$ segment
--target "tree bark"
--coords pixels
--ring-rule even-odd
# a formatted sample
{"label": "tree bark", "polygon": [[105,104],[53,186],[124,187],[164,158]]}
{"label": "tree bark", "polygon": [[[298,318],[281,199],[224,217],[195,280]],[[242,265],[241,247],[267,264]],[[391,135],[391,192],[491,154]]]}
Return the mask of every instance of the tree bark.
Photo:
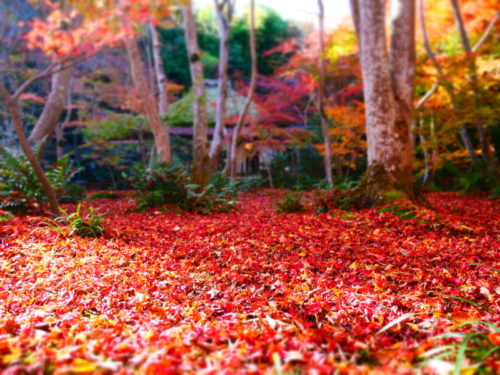
{"label": "tree bark", "polygon": [[52,135],[61,118],[62,113],[67,103],[68,93],[73,71],[72,67],[63,68],[59,65],[56,65],[57,72],[52,75],[51,82],[51,89],[41,115],[35,125],[29,136],[29,141],[34,144],[41,144],[44,140]]}
{"label": "tree bark", "polygon": [[[476,105],[479,105],[478,100],[479,93],[476,61],[465,26],[462,16],[458,0],[451,0],[453,10],[455,19],[463,48],[467,56],[466,57],[468,62],[469,76],[474,94]],[[490,159],[492,155],[490,148],[489,136],[486,128],[482,124],[477,124],[482,155],[483,159]]]}
{"label": "tree bark", "polygon": [[350,2],[351,14],[354,27],[358,42],[360,41],[360,17],[359,0],[349,0]]}
{"label": "tree bark", "polygon": [[194,97],[193,104],[193,154],[192,177],[192,182],[203,187],[207,185],[210,171],[210,161],[207,149],[207,118],[206,95],[203,70],[203,65],[201,61],[201,54],[198,43],[194,18],[191,1],[187,1],[183,9],[185,37],[191,76],[193,85],[193,93]]}
{"label": "tree bark", "polygon": [[131,70],[133,82],[141,101],[142,111],[147,118],[152,130],[158,155],[160,162],[167,163],[171,163],[171,152],[168,128],[163,126],[159,114],[155,99],[152,90],[149,86],[144,65],[141,59],[139,47],[137,40],[133,37],[127,37],[124,42],[127,52]]}
{"label": "tree bark", "polygon": [[332,168],[331,145],[329,122],[326,116],[324,108],[325,84],[326,65],[324,55],[325,51],[324,42],[324,8],[322,0],[318,0],[319,16],[318,14],[319,22],[319,42],[320,46],[319,53],[319,76],[318,99],[318,103],[321,125],[323,140],[325,148],[324,162],[325,176],[328,184],[333,185]]}
{"label": "tree bark", "polygon": [[[154,95],[153,91],[148,82],[143,61],[142,61],[138,42],[135,36],[129,35],[123,39],[126,48],[132,76],[132,79],[141,103],[142,111],[147,118],[153,134],[158,155],[160,162],[167,163],[171,163],[171,151],[168,127],[163,127]],[[131,25],[125,15],[121,15],[121,25],[132,33]]]}
{"label": "tree bark", "polygon": [[412,173],[413,157],[411,138],[411,131],[413,116],[413,104],[415,81],[416,62],[415,39],[415,0],[393,0],[392,5],[392,18],[390,48],[390,60],[392,88],[395,101],[396,110],[395,115],[395,129],[401,150],[398,168],[400,169],[402,174],[399,183],[403,185],[405,190],[414,196],[414,186]]}
{"label": "tree bark", "polygon": [[228,87],[228,70],[229,48],[229,35],[233,12],[233,4],[232,0],[214,0],[219,27],[219,53],[218,76],[218,89],[216,109],[214,134],[212,140],[209,151],[210,163],[210,168],[212,173],[216,172],[218,167],[221,152],[222,152],[225,127],[224,121],[226,112],[226,108]]}
{"label": "tree bark", "polygon": [[399,9],[395,16],[392,30],[391,47],[403,49],[399,51],[392,51],[390,60],[386,50],[385,17],[385,0],[365,0],[360,3],[360,19],[361,59],[365,104],[368,152],[368,167],[365,183],[365,199],[367,204],[379,204],[406,198],[415,199],[415,193],[412,176],[412,162],[410,142],[410,126],[411,120],[414,71],[414,23],[404,24],[414,17],[412,0],[396,0],[396,5]]}
{"label": "tree bark", "polygon": [[[246,100],[242,111],[240,114],[232,135],[231,144],[229,155],[229,173],[232,178],[236,177],[237,173],[237,155],[236,153],[238,140],[246,117],[250,107],[255,90],[257,77],[257,60],[256,49],[255,26],[255,0],[250,0],[249,26],[250,24],[249,33],[250,44],[251,64],[251,78]],[[271,176],[269,181],[272,181]]]}
{"label": "tree bark", "polygon": [[15,131],[17,135],[22,149],[40,181],[43,189],[48,199],[51,212],[57,216],[60,214],[60,209],[56,193],[46,176],[35,154],[30,145],[23,128],[22,119],[19,107],[19,101],[10,95],[7,89],[0,83],[0,94],[4,97],[8,111],[9,111],[14,125]]}
{"label": "tree bark", "polygon": [[158,111],[160,116],[165,116],[168,111],[168,93],[166,84],[167,84],[166,76],[165,75],[163,61],[161,55],[161,43],[160,43],[158,30],[156,28],[153,24],[149,24],[150,33],[151,33],[153,52],[154,67],[156,78],[156,82],[158,90]]}

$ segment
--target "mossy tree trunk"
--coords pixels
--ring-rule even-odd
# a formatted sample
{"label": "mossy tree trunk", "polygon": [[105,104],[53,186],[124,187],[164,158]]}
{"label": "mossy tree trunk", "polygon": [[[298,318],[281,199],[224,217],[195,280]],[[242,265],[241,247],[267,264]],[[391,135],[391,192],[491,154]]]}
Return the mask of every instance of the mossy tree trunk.
{"label": "mossy tree trunk", "polygon": [[60,209],[56,193],[50,182],[44,172],[29,142],[24,130],[22,120],[19,104],[19,95],[11,95],[5,87],[0,83],[0,95],[4,97],[7,108],[11,116],[15,131],[18,137],[22,149],[38,178],[47,197],[51,212],[56,216],[60,215]]}
{"label": "mossy tree trunk", "polygon": [[194,96],[193,105],[193,154],[192,177],[192,183],[197,184],[203,187],[207,185],[210,171],[209,168],[210,161],[208,153],[207,140],[207,117],[206,94],[203,70],[203,65],[201,61],[201,53],[198,42],[195,23],[191,2],[190,0],[185,3],[183,11],[185,36]]}
{"label": "mossy tree trunk", "polygon": [[359,28],[362,72],[363,77],[368,151],[368,168],[363,187],[364,201],[369,205],[375,205],[403,199],[416,199],[412,170],[413,157],[410,138],[415,67],[415,29],[414,25],[415,9],[414,0],[393,0],[393,7],[390,56],[387,52],[385,26],[385,0],[362,0],[359,4]]}

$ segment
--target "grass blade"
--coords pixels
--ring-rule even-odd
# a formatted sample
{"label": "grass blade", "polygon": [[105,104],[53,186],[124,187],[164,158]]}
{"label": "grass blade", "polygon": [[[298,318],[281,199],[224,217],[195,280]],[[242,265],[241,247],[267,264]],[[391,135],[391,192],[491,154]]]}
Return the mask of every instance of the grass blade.
{"label": "grass blade", "polygon": [[460,375],[463,360],[465,356],[465,353],[467,349],[467,345],[470,340],[472,339],[475,334],[470,334],[465,337],[465,338],[460,345],[457,352],[457,356],[455,364],[454,375]]}
{"label": "grass blade", "polygon": [[374,335],[378,335],[388,330],[394,326],[405,320],[410,317],[418,315],[430,314],[432,313],[426,312],[420,312],[416,313],[407,313],[394,320],[383,327]]}
{"label": "grass blade", "polygon": [[469,321],[461,323],[452,327],[452,329],[454,329],[469,325],[477,324],[481,324],[486,326],[494,330],[495,332],[499,333],[500,331],[500,327],[492,323],[484,321],[479,320],[475,320],[473,321]]}
{"label": "grass blade", "polygon": [[450,295],[441,293],[437,293],[440,295],[445,297],[454,299],[459,301],[468,303],[476,306],[491,312],[492,310],[489,308],[483,305],[473,301],[460,297]]}

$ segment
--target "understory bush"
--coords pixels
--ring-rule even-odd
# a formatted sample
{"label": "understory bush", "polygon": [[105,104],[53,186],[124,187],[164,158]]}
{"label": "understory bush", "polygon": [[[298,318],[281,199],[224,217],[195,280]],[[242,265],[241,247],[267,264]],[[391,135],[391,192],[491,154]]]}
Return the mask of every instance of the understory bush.
{"label": "understory bush", "polygon": [[459,190],[464,193],[484,192],[488,192],[491,198],[500,198],[500,169],[490,160],[482,160],[472,164],[467,168],[461,167],[449,161],[445,162],[441,168],[436,174],[434,186],[437,190]]}
{"label": "understory bush", "polygon": [[94,208],[91,206],[85,214],[80,203],[78,205],[75,212],[71,213],[61,209],[62,215],[61,215],[54,219],[47,219],[47,225],[65,237],[70,237],[73,235],[92,238],[100,237],[104,231],[102,224],[103,216],[95,212]]}
{"label": "understory bush", "polygon": [[360,202],[359,193],[353,183],[342,183],[333,188],[329,189],[315,191],[313,198],[313,206],[315,209],[317,214],[326,213],[334,209],[351,210],[359,207]]}
{"label": "understory bush", "polygon": [[313,147],[309,147],[302,149],[295,149],[287,153],[276,154],[271,161],[270,166],[274,187],[298,190],[306,190],[314,188],[317,183],[324,179],[324,175],[323,158],[319,152]]}
{"label": "understory bush", "polygon": [[304,212],[306,209],[303,203],[302,198],[302,194],[298,192],[292,192],[284,195],[282,199],[277,202],[278,212],[281,213],[293,213]]}
{"label": "understory bush", "polygon": [[194,212],[205,214],[213,212],[227,212],[234,208],[236,203],[237,191],[237,182],[228,179],[222,175],[217,174],[213,176],[208,185],[202,189],[199,185],[189,183],[189,178],[185,170],[181,166],[163,164],[159,164],[150,170],[146,170],[139,167],[134,170],[130,180],[132,184],[139,192],[137,210],[143,211],[151,207],[160,206],[166,204],[173,204],[184,210]]}
{"label": "understory bush", "polygon": [[[47,201],[46,195],[38,178],[33,168],[24,155],[18,155],[4,148],[0,148],[0,198],[1,196],[0,208],[8,210],[28,211],[37,205]],[[74,168],[69,156],[65,156],[52,166],[45,171],[47,178],[56,192],[58,199],[61,203],[75,203],[84,198],[85,192],[81,186],[71,182],[79,170]]]}

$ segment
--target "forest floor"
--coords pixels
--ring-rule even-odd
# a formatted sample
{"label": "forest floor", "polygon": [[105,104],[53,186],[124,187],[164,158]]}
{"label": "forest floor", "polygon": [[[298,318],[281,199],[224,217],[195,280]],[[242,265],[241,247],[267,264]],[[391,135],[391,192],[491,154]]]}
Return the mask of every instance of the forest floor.
{"label": "forest floor", "polygon": [[[64,237],[38,217],[25,216],[0,223],[0,370],[10,374],[35,373],[39,370],[59,374],[84,373],[127,373],[166,374],[187,373],[226,374],[247,373],[291,374],[303,372],[317,374],[397,373],[408,374],[425,351],[455,339],[430,339],[436,335],[452,331],[455,324],[478,319],[497,324],[500,301],[500,202],[476,196],[461,196],[451,193],[432,193],[427,197],[436,210],[414,209],[415,217],[377,209],[346,212],[278,214],[274,203],[282,192],[266,190],[256,193],[243,193],[237,211],[206,216],[153,209],[146,213],[133,212],[136,203],[129,196],[119,200],[101,199],[85,203],[105,214],[106,234],[98,239]],[[411,313],[423,313],[411,316],[378,334],[379,330],[402,315]],[[492,344],[500,345],[500,334],[483,330]],[[430,364],[441,371],[454,364],[436,360]],[[487,364],[493,372],[498,370],[499,358],[490,357]],[[457,330],[464,332],[485,329],[469,324]]]}

